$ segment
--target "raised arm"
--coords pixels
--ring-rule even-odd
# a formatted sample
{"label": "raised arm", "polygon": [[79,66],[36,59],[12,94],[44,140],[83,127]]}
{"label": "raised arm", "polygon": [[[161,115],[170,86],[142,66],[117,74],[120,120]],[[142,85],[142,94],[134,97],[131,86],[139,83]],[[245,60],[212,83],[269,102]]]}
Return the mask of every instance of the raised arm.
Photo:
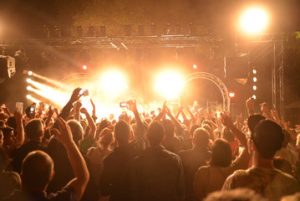
{"label": "raised arm", "polygon": [[92,137],[93,138],[95,138],[96,130],[96,125],[93,119],[90,115],[86,108],[81,108],[80,111],[82,113],[85,115],[88,122],[88,126],[90,129],[88,135]]}
{"label": "raised arm", "polygon": [[95,123],[97,119],[96,110],[96,106],[92,99],[90,99],[90,102],[92,106],[92,117],[94,121]]}
{"label": "raised arm", "polygon": [[78,101],[81,96],[80,94],[81,88],[77,88],[75,89],[74,89],[70,98],[66,105],[65,105],[61,111],[62,112],[58,115],[61,117],[65,120],[67,120],[68,117],[73,107],[73,103],[77,101]]}
{"label": "raised arm", "polygon": [[247,140],[245,134],[240,131],[234,124],[232,120],[229,116],[225,114],[221,114],[222,121],[223,125],[232,131],[232,132],[239,141],[241,145],[242,146],[246,148],[248,147],[247,144]]}
{"label": "raised arm", "polygon": [[243,148],[239,155],[232,163],[232,168],[236,170],[239,169],[244,169],[248,168],[250,157],[248,150],[248,146],[247,141],[245,134],[235,127],[231,119],[228,115],[222,114],[221,115],[223,125],[230,129],[237,139],[239,140],[240,144]]}
{"label": "raised arm", "polygon": [[166,112],[167,114],[174,124],[176,129],[180,134],[181,135],[183,135],[183,131],[184,129],[180,122],[179,123],[178,119],[175,118],[169,108],[166,107]]}
{"label": "raised arm", "polygon": [[136,136],[135,136],[137,139],[138,140],[144,139],[144,135],[146,131],[145,127],[139,113],[137,108],[136,101],[135,100],[129,101],[129,109],[133,112],[135,119],[137,128],[136,126]]}
{"label": "raised arm", "polygon": [[246,100],[246,109],[247,107],[248,116],[250,116],[254,114],[255,112],[254,105],[255,107],[255,100],[252,98],[250,98]]}
{"label": "raised arm", "polygon": [[23,116],[20,112],[16,111],[14,114],[14,117],[16,121],[16,147],[19,148],[22,144],[23,146],[23,144],[25,140],[25,135],[23,123]]}
{"label": "raised arm", "polygon": [[73,195],[73,200],[75,201],[79,201],[81,198],[84,192],[86,187],[89,180],[89,173],[85,162],[83,157],[80,152],[72,138],[72,135],[71,130],[67,123],[60,117],[59,117],[56,122],[58,129],[52,129],[53,133],[64,146],[67,152],[68,158],[75,176],[75,178],[70,181],[67,185],[66,187],[72,189]]}

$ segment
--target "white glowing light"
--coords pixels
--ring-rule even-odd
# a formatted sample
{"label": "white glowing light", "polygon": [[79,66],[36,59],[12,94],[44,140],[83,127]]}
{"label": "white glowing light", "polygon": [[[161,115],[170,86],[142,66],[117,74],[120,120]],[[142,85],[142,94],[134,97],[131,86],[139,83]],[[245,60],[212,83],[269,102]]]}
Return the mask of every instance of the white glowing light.
{"label": "white glowing light", "polygon": [[229,97],[231,98],[235,97],[235,93],[233,92],[229,92]]}
{"label": "white glowing light", "polygon": [[241,16],[239,22],[240,29],[245,33],[251,35],[255,35],[263,33],[268,27],[270,22],[270,18],[269,14],[265,9],[261,7],[255,6],[256,7],[251,7],[244,11]]}
{"label": "white glowing light", "polygon": [[102,91],[103,92],[109,96],[115,97],[120,95],[128,89],[128,82],[125,75],[121,72],[116,70],[111,70],[102,74],[99,81],[100,81],[100,87]]}
{"label": "white glowing light", "polygon": [[183,77],[180,73],[173,71],[166,71],[159,73],[155,80],[154,87],[155,91],[161,95],[163,97],[168,100],[174,100],[178,98],[179,98],[184,87],[184,81]]}

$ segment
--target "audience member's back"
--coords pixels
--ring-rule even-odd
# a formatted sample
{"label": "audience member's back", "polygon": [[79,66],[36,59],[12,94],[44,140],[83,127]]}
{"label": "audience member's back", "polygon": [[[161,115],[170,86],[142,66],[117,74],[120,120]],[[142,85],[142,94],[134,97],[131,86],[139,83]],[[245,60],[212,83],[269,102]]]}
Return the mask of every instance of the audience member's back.
{"label": "audience member's back", "polygon": [[179,157],[175,154],[171,152],[166,150],[161,144],[164,134],[163,128],[160,124],[155,122],[150,125],[148,133],[148,139],[150,143],[151,147],[146,150],[137,160],[135,166],[133,187],[134,191],[133,194],[136,201],[164,201],[169,200],[176,201],[183,200],[184,196],[184,180],[183,169],[181,161]]}
{"label": "audience member's back", "polygon": [[187,195],[186,200],[193,200],[193,183],[195,174],[197,170],[200,166],[206,165],[206,161],[207,162],[210,160],[211,154],[208,147],[209,145],[209,135],[207,131],[201,128],[199,128],[194,131],[193,136],[193,148],[179,152],[179,156],[181,157],[184,169],[185,182]]}
{"label": "audience member's back", "polygon": [[44,135],[44,131],[43,124],[40,119],[33,119],[27,123],[25,127],[25,131],[26,137],[28,141],[19,148],[14,155],[14,156],[13,160],[11,164],[13,168],[13,170],[18,172],[20,173],[22,161],[29,152],[36,150],[45,150],[45,146],[44,148],[41,143]]}
{"label": "audience member's back", "polygon": [[130,168],[133,161],[137,154],[135,148],[129,144],[130,128],[128,124],[124,121],[119,121],[116,125],[114,131],[115,138],[118,144],[118,147],[114,149],[112,153],[105,158],[103,162],[103,171],[100,178],[100,191],[103,196],[110,196],[110,201],[119,201],[129,200],[130,194],[129,195],[130,189],[129,190],[130,178]]}

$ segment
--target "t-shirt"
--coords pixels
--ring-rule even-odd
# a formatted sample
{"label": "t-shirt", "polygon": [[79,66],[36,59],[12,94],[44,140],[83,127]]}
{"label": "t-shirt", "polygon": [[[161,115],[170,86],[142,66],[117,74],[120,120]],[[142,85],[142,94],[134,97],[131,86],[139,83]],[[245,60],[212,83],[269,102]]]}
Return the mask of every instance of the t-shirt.
{"label": "t-shirt", "polygon": [[280,200],[281,196],[290,195],[300,191],[300,186],[296,179],[291,176],[291,175],[284,173],[279,170],[275,169],[271,169],[261,168],[254,167],[247,170],[241,170],[235,171],[232,175],[228,177],[223,186],[223,190],[228,190],[238,188],[249,188],[255,191],[270,200],[275,201]]}
{"label": "t-shirt", "polygon": [[48,194],[45,192],[28,193],[21,191],[16,191],[8,197],[0,201],[72,201],[72,190],[70,187],[66,187],[61,190],[55,193],[52,193]]}

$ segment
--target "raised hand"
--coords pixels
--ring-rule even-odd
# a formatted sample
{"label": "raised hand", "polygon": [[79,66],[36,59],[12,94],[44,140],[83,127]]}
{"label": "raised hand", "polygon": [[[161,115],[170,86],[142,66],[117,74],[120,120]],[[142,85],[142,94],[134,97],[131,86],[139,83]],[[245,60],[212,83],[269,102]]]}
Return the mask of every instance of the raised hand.
{"label": "raised hand", "polygon": [[82,95],[80,93],[82,89],[81,88],[77,88],[73,90],[70,100],[70,102],[74,103],[75,102],[79,100],[79,99]]}
{"label": "raised hand", "polygon": [[87,109],[85,108],[81,108],[80,111],[81,113],[86,114],[88,113]]}
{"label": "raised hand", "polygon": [[234,126],[233,122],[230,116],[226,114],[222,113],[221,114],[221,120],[223,125],[230,128]]}
{"label": "raised hand", "polygon": [[15,111],[14,113],[14,117],[17,123],[18,122],[22,122],[23,116],[21,112],[19,111]]}
{"label": "raised hand", "polygon": [[55,123],[56,127],[51,129],[52,134],[63,144],[66,145],[70,144],[74,142],[72,137],[72,133],[70,128],[68,124],[65,121],[65,120],[60,117],[58,117]]}
{"label": "raised hand", "polygon": [[136,101],[135,100],[132,100],[128,101],[128,109],[133,112],[137,112],[137,108]]}

